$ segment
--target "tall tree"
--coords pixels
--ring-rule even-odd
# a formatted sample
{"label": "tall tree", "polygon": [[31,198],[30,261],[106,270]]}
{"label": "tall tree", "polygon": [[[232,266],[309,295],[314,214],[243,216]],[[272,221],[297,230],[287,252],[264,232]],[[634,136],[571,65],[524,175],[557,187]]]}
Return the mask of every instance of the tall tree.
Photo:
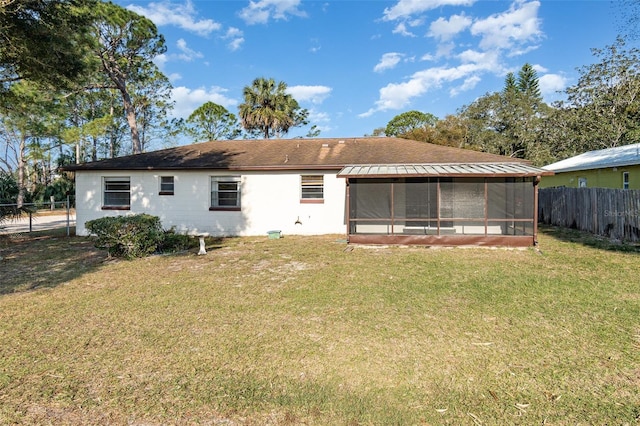
{"label": "tall tree", "polygon": [[250,133],[259,133],[266,139],[275,136],[279,137],[287,133],[292,128],[308,124],[308,111],[301,108],[292,95],[286,92],[287,86],[285,82],[277,82],[273,79],[258,78],[253,81],[252,86],[246,86],[243,91],[244,102],[239,107],[239,115],[243,128]]}
{"label": "tall tree", "polygon": [[[114,157],[119,152],[123,137],[123,126],[125,126],[119,94],[115,89],[101,89],[85,90],[74,92],[65,97],[65,105],[67,109],[67,119],[65,123],[65,127],[61,133],[63,141],[69,146],[75,147],[76,162],[94,161],[105,158]],[[62,146],[60,151],[62,155]]]}
{"label": "tall tree", "polygon": [[636,48],[629,48],[623,38],[618,38],[614,44],[601,49],[592,49],[593,54],[599,59],[597,63],[579,68],[581,75],[577,84],[566,89],[567,101],[557,104],[563,110],[565,119],[573,123],[573,141],[581,151],[611,147],[637,142],[640,138],[640,50]]}
{"label": "tall tree", "polygon": [[613,3],[619,8],[618,10],[620,15],[619,24],[620,36],[635,41],[640,37],[640,0],[621,0]]}
{"label": "tall tree", "polygon": [[225,139],[231,140],[237,138],[241,133],[236,116],[222,106],[212,102],[207,102],[195,110],[186,120],[186,133],[193,138],[194,142],[199,141],[205,141]]}
{"label": "tall tree", "polygon": [[447,115],[444,119],[438,120],[435,126],[435,137],[432,143],[443,145],[477,150],[478,148],[467,143],[467,127],[462,119],[455,115]]}
{"label": "tall tree", "polygon": [[17,202],[19,209],[25,201],[27,191],[29,150],[30,146],[41,148],[37,142],[38,138],[49,137],[52,126],[51,117],[56,117],[50,113],[54,105],[38,88],[25,80],[13,85],[10,89],[12,93],[14,101],[11,109],[0,115],[0,144],[3,153],[0,157],[0,170],[17,175],[16,181],[18,186]]}
{"label": "tall tree", "polygon": [[169,112],[174,108],[174,103],[171,99],[171,91],[172,87],[168,78],[152,63],[148,69],[141,70],[139,77],[133,86],[133,96],[142,151],[148,150],[153,142],[164,141],[171,138],[171,126],[169,116]]}
{"label": "tall tree", "polygon": [[542,101],[541,93],[539,87],[539,81],[536,70],[528,63],[525,63],[522,67],[518,73],[517,87],[520,92],[532,100]]}
{"label": "tall tree", "polygon": [[136,111],[132,93],[134,84],[142,78],[141,70],[149,72],[157,67],[151,61],[158,55],[164,53],[166,49],[163,36],[159,34],[155,25],[148,19],[133,12],[111,3],[100,3],[96,10],[96,19],[94,27],[98,43],[95,53],[100,60],[102,70],[121,95],[125,115],[131,132],[132,144],[132,153],[137,154],[143,152],[143,146],[138,127]]}
{"label": "tall tree", "polygon": [[467,123],[466,144],[480,149],[480,150],[518,158],[528,159],[537,164],[544,164],[549,158],[547,149],[543,146],[540,134],[543,121],[549,113],[549,108],[542,100],[539,89],[537,76],[534,69],[526,63],[518,74],[517,81],[513,74],[508,74],[505,80],[505,86],[501,92],[489,93],[461,109],[459,117]]}
{"label": "tall tree", "polygon": [[385,135],[393,137],[402,137],[412,139],[417,135],[413,134],[417,131],[420,132],[427,128],[433,128],[438,118],[429,113],[425,113],[413,110],[398,115],[392,118],[387,125],[385,129]]}
{"label": "tall tree", "polygon": [[506,77],[505,80],[505,86],[503,90],[504,95],[505,94],[512,94],[516,93],[520,90],[516,79],[514,74],[511,72],[509,72]]}
{"label": "tall tree", "polygon": [[320,135],[321,131],[321,129],[316,125],[312,125],[305,137],[308,138],[316,138]]}
{"label": "tall tree", "polygon": [[0,91],[6,95],[11,84],[24,79],[37,83],[58,87],[68,87],[83,75],[89,63],[87,54],[92,40],[88,35],[91,22],[91,10],[96,4],[96,0],[2,0],[0,4]]}

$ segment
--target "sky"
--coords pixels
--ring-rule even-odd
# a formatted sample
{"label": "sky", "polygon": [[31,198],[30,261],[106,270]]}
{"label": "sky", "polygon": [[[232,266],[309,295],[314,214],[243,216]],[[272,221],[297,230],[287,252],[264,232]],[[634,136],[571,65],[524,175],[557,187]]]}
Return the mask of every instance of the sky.
{"label": "sky", "polygon": [[173,85],[174,116],[186,118],[199,106],[211,100],[237,115],[244,88],[260,77],[283,81],[300,106],[309,110],[310,126],[291,130],[286,137],[306,136],[312,124],[321,129],[320,137],[342,138],[370,135],[400,113],[416,110],[443,118],[487,93],[501,91],[507,72],[516,72],[527,62],[537,71],[543,98],[549,103],[563,98],[562,90],[578,82],[579,68],[598,62],[591,49],[612,45],[621,29],[624,12],[619,2],[600,0],[583,1],[529,0],[501,1],[491,0],[330,0],[318,1],[284,0],[117,0],[116,3],[151,19],[165,38],[168,51],[154,60]]}

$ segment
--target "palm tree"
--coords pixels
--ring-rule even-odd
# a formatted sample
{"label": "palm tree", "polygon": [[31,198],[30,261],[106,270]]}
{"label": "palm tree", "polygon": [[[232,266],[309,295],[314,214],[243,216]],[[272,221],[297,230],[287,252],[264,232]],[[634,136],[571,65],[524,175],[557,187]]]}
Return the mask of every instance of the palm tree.
{"label": "palm tree", "polygon": [[308,111],[300,108],[299,104],[290,94],[286,93],[287,85],[283,82],[276,83],[274,79],[256,78],[250,86],[246,86],[243,91],[244,103],[239,106],[239,115],[242,125],[247,132],[260,133],[267,139],[273,135],[280,136],[287,133],[290,128],[307,124]]}

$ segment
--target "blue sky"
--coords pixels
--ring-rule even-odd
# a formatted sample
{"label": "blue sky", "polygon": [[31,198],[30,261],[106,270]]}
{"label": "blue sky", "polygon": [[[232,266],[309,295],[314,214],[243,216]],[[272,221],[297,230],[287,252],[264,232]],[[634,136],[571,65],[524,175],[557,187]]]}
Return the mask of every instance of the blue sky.
{"label": "blue sky", "polygon": [[[577,68],[596,62],[591,49],[611,45],[619,32],[622,10],[616,1],[539,1],[413,0],[377,1],[227,0],[117,0],[119,4],[152,19],[166,39],[167,53],[154,61],[172,81],[176,116],[185,117],[206,101],[218,103],[237,115],[237,107],[242,101],[242,89],[259,76],[285,82],[302,107],[309,109],[311,122],[321,129],[320,137],[353,137],[368,134],[402,112],[417,110],[442,118],[486,93],[502,90],[506,72],[517,72],[525,62],[532,64],[537,71],[544,98],[549,102],[561,98],[557,92],[577,82]],[[308,128],[292,130],[287,137],[304,136]]]}

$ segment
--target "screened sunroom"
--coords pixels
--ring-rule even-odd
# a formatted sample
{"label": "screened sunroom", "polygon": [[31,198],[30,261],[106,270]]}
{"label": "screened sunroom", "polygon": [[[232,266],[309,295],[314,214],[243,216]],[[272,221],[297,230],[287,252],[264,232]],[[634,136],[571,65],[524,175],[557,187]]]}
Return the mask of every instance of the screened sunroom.
{"label": "screened sunroom", "polygon": [[451,165],[346,166],[338,175],[347,179],[347,219],[349,243],[383,244],[472,245],[529,246],[536,244],[537,230],[537,186],[542,170],[524,164],[459,164]]}

